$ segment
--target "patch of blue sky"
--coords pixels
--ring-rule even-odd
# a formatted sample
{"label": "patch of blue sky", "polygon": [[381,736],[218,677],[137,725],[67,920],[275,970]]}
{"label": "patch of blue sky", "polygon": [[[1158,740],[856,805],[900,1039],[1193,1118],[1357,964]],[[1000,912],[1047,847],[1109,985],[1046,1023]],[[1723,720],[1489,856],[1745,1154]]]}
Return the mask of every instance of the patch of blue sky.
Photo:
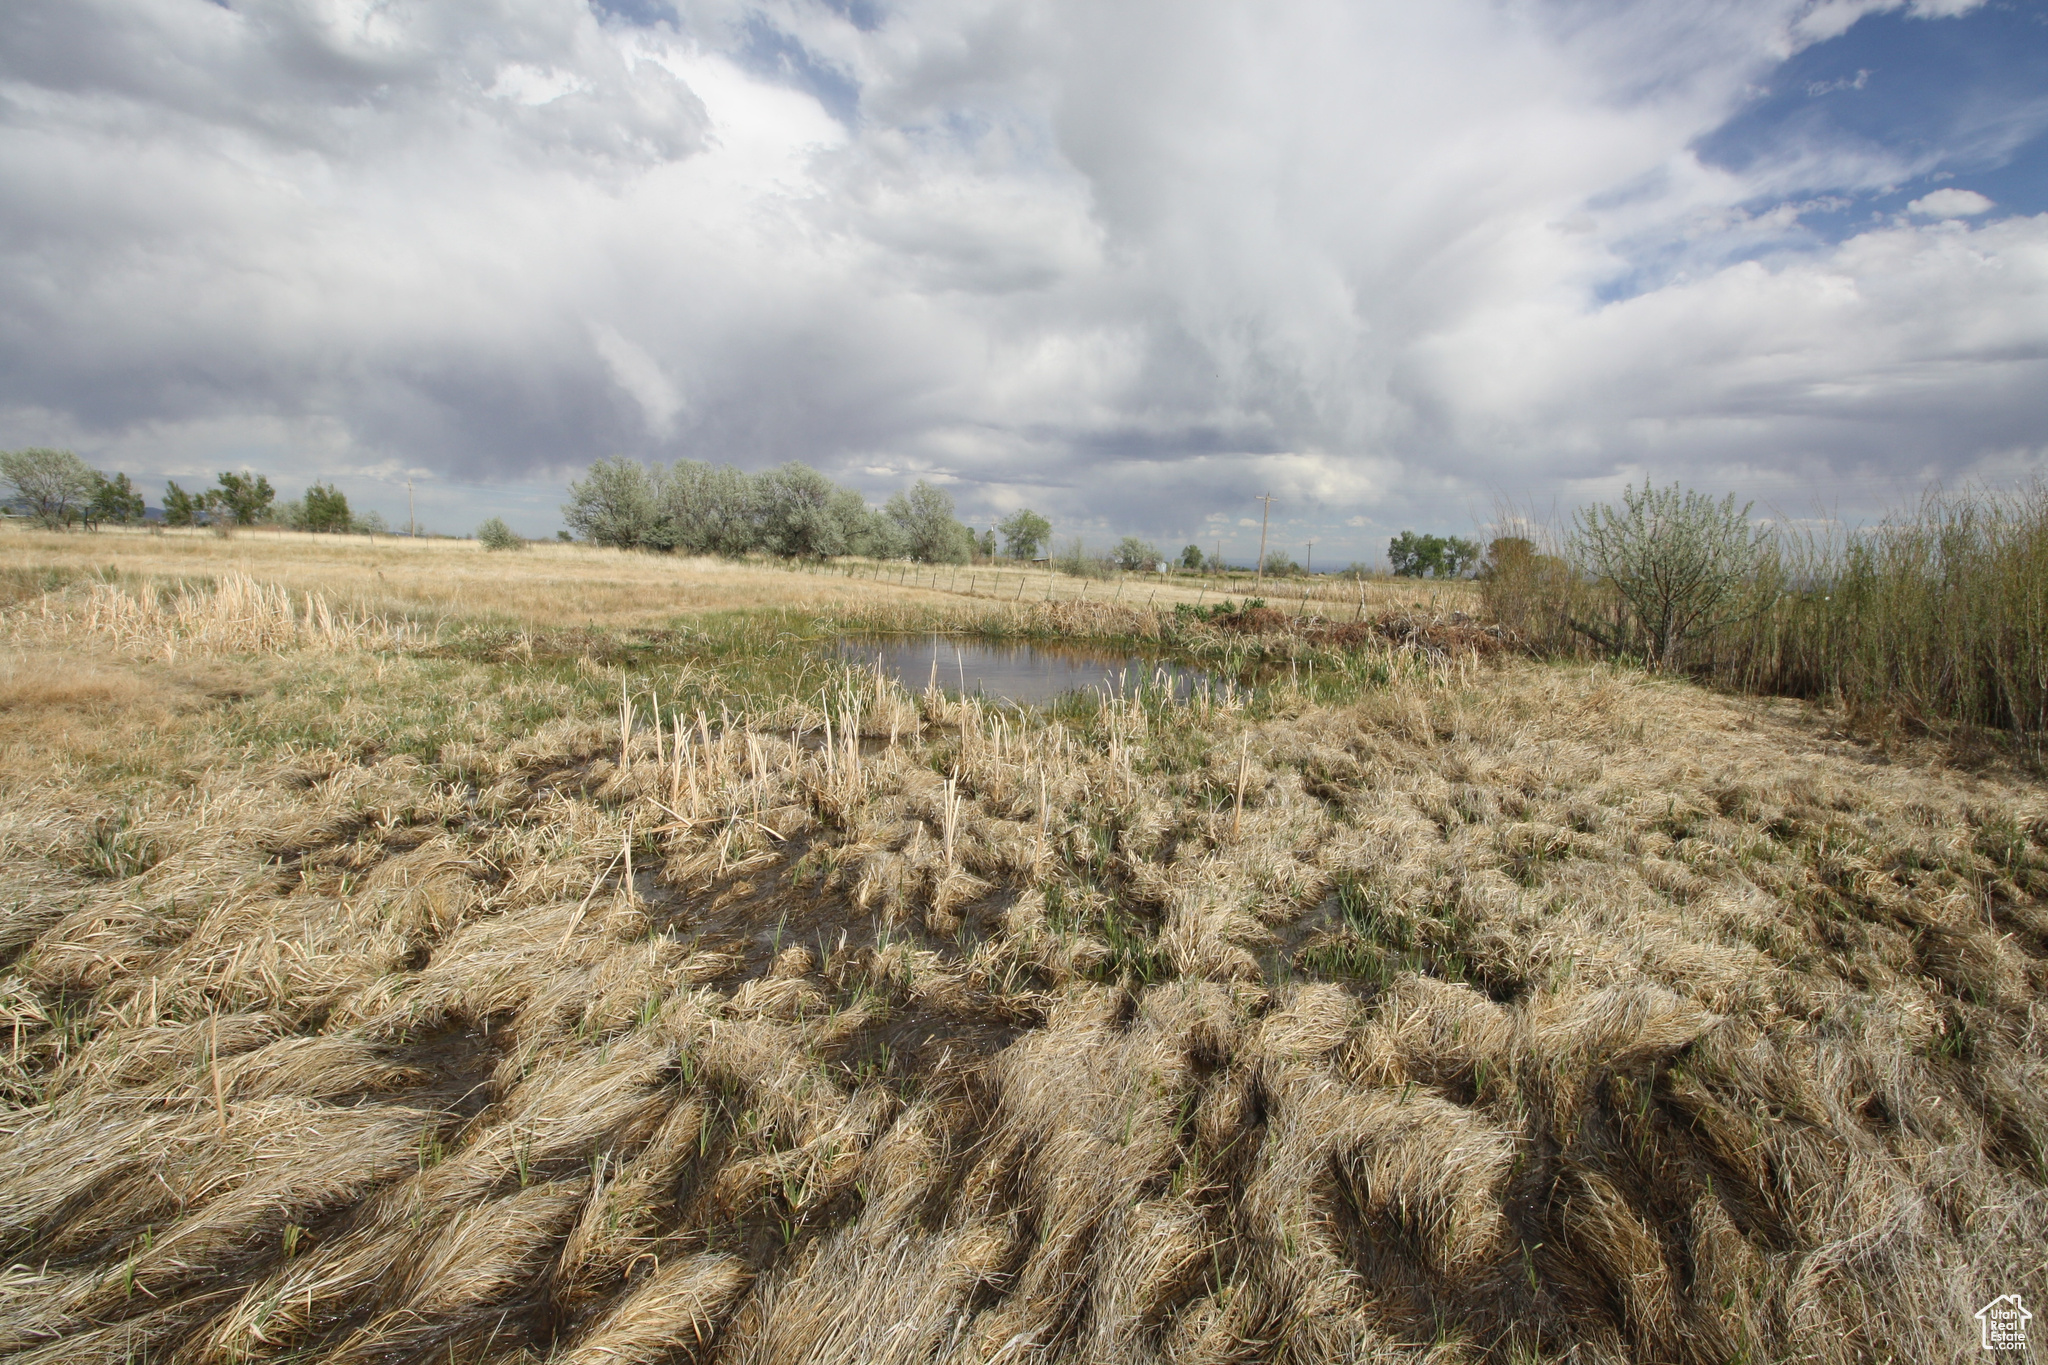
{"label": "patch of blue sky", "polygon": [[591,7],[600,17],[617,19],[645,27],[663,23],[676,25],[680,22],[677,9],[665,0],[589,0]]}
{"label": "patch of blue sky", "polygon": [[[860,93],[858,84],[844,70],[816,58],[802,42],[757,12],[748,16],[739,48],[730,54],[740,66],[755,75],[793,87],[811,95],[837,120],[850,127],[857,116]],[[678,11],[669,0],[587,0],[598,16],[645,27],[659,24],[682,25]],[[880,25],[882,12],[871,0],[823,0],[824,5],[864,32]]]}
{"label": "patch of blue sky", "polygon": [[821,0],[825,7],[839,14],[858,30],[864,32],[872,32],[880,27],[883,19],[882,6],[874,0]]}
{"label": "patch of blue sky", "polygon": [[[1973,191],[1996,205],[1984,218],[2048,211],[2048,4],[2037,0],[1996,0],[1960,17],[1923,19],[1896,12],[1865,16],[1842,35],[1803,49],[1764,78],[1758,98],[1693,147],[1700,160],[1768,186],[1769,191],[1728,211],[1614,244],[1623,268],[1595,289],[1600,304],[1635,296],[1675,279],[1747,260],[1766,261],[1824,248],[1897,218],[1914,201],[1942,187]],[[1610,191],[1588,205],[1594,212],[1657,197],[1664,187],[1660,174]]]}
{"label": "patch of blue sky", "polygon": [[2035,0],[1996,0],[1958,17],[1923,19],[1898,11],[1866,16],[1837,38],[1809,46],[1783,63],[1762,82],[1766,93],[1695,146],[1702,161],[1775,183],[1784,199],[1848,198],[1851,202],[1805,219],[1822,238],[1838,238],[1938,187],[1968,188],[1993,200],[2002,212],[2035,213],[2048,209],[2048,4]]}
{"label": "patch of blue sky", "polygon": [[857,118],[860,86],[849,74],[835,66],[817,59],[802,42],[756,13],[747,19],[744,44],[733,56],[742,67],[759,76],[789,85],[810,94],[823,108],[842,124],[851,127]]}

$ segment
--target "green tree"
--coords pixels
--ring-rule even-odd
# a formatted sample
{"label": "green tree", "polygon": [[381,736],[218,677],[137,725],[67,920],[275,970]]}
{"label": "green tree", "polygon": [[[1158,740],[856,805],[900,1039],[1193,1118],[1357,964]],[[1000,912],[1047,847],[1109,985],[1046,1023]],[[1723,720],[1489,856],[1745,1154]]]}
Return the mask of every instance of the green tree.
{"label": "green tree", "polygon": [[1737,509],[1732,493],[1720,502],[1675,483],[1665,490],[1655,489],[1646,481],[1642,488],[1624,487],[1621,508],[1597,503],[1575,513],[1569,549],[1577,569],[1612,588],[1624,609],[1612,628],[1574,618],[1571,626],[1618,653],[1641,649],[1654,668],[1675,666],[1685,645],[1724,626],[1752,617],[1766,605],[1757,591],[1758,574],[1773,546],[1772,533],[1749,522],[1750,503]]}
{"label": "green tree", "polygon": [[303,499],[303,529],[315,532],[346,532],[352,527],[352,518],[345,494],[328,484],[316,483],[307,489]]}
{"label": "green tree", "polygon": [[268,518],[276,493],[265,476],[223,472],[217,476],[216,487],[205,492],[205,503],[209,510],[218,512],[235,525],[243,526],[256,524]]}
{"label": "green tree", "polygon": [[979,534],[977,545],[977,553],[981,559],[994,559],[996,552],[997,542],[995,529],[991,528]]}
{"label": "green tree", "polygon": [[[861,502],[862,515],[849,544],[849,552],[877,559],[895,559],[908,557],[908,542],[904,530],[885,510],[868,508]],[[854,490],[843,490],[846,496],[859,500]]]}
{"label": "green tree", "polygon": [[144,498],[125,473],[118,472],[109,480],[95,472],[93,489],[84,511],[83,518],[89,526],[109,522],[116,524],[130,524],[142,520],[146,511]]}
{"label": "green tree", "polygon": [[656,475],[653,482],[658,524],[647,537],[650,545],[683,553],[738,556],[760,547],[761,533],[757,520],[760,501],[756,482],[736,467],[681,459],[669,469]]}
{"label": "green tree", "polygon": [[1200,571],[1204,566],[1206,556],[1198,544],[1188,544],[1181,553],[1179,560],[1180,566],[1185,570],[1192,572]]}
{"label": "green tree", "polygon": [[1454,578],[1462,575],[1478,563],[1481,551],[1475,542],[1466,539],[1405,531],[1389,541],[1389,556],[1395,576],[1413,577]]}
{"label": "green tree", "polygon": [[579,537],[596,544],[616,548],[635,548],[648,545],[660,522],[654,480],[645,466],[621,456],[594,463],[583,480],[572,482],[569,488],[570,500],[562,509],[566,523]]}
{"label": "green tree", "polygon": [[899,528],[909,557],[920,562],[964,563],[971,558],[972,532],[955,518],[953,499],[941,489],[921,479],[909,492],[893,495],[885,507],[885,513]]}
{"label": "green tree", "polygon": [[486,551],[498,551],[524,549],[526,543],[500,518],[494,516],[487,519],[476,528],[475,538]]}
{"label": "green tree", "polygon": [[166,525],[184,528],[197,524],[204,514],[204,499],[184,490],[173,480],[168,480],[163,499]]}
{"label": "green tree", "polygon": [[1052,529],[1049,521],[1031,509],[1024,507],[999,523],[997,529],[1004,537],[1004,554],[1009,558],[1028,561],[1036,558],[1041,548],[1049,543]]}
{"label": "green tree", "polygon": [[1135,536],[1124,536],[1112,552],[1112,558],[1118,568],[1128,571],[1150,570],[1159,561],[1159,553],[1155,546]]}
{"label": "green tree", "polygon": [[99,476],[71,451],[31,447],[17,452],[0,452],[0,480],[9,485],[26,512],[47,527],[60,528],[84,511],[92,496]]}
{"label": "green tree", "polygon": [[761,549],[786,558],[821,559],[846,553],[859,522],[849,525],[849,516],[863,516],[865,511],[856,494],[850,507],[841,490],[820,472],[793,461],[761,475],[754,482],[754,498]]}

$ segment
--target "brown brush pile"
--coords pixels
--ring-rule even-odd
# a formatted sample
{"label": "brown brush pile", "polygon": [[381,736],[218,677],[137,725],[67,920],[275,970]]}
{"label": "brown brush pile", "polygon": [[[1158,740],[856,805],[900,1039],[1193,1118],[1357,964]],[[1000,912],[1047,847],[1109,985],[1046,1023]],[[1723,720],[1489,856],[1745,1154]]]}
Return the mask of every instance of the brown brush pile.
{"label": "brown brush pile", "polygon": [[1110,703],[1086,721],[1047,721],[861,680],[756,718],[667,711],[623,671],[620,715],[563,721],[417,761],[310,743],[258,762],[212,711],[164,718],[179,758],[150,779],[92,788],[30,699],[0,717],[0,1241],[0,1352],[17,1361],[1008,1362],[1950,1360],[1974,1352],[1973,1310],[2000,1292],[2043,1293],[2048,1226],[2048,800],[2029,782],[1882,761],[1753,703],[1621,675],[1506,665],[1465,686],[1405,678],[1355,708]]}

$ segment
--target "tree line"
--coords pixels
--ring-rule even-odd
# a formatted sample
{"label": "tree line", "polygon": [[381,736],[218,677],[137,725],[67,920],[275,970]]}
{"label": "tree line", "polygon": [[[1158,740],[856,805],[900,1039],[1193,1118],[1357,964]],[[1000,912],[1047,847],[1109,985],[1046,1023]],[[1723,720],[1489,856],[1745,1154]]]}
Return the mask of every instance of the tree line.
{"label": "tree line", "polygon": [[[1058,571],[1085,576],[1175,568],[1190,572],[1222,572],[1225,564],[1193,543],[1169,561],[1153,543],[1126,535],[1106,554],[1090,554],[1078,537],[1061,553],[1052,553],[1052,523],[1031,508],[1020,509],[980,534],[958,520],[951,496],[923,479],[873,509],[856,489],[839,485],[809,466],[794,461],[752,476],[734,465],[687,460],[649,465],[622,456],[594,463],[582,479],[571,482],[563,519],[578,539],[606,547],[731,556],[759,553],[794,559],[821,559],[847,555],[941,563],[964,563],[975,557],[1033,561],[1044,555]],[[1479,567],[1480,549],[1467,539],[1404,532],[1389,544],[1397,575],[1446,578],[1465,576]],[[1302,568],[1283,552],[1268,555],[1266,573],[1298,576]]]}
{"label": "tree line", "polygon": [[871,508],[857,490],[837,484],[815,469],[794,461],[752,476],[733,465],[686,460],[662,467],[619,457],[595,463],[583,479],[572,482],[563,512],[568,528],[583,540],[608,547],[733,556],[761,553],[784,558],[817,559],[846,555],[936,563],[965,563],[976,556],[995,557],[1000,534],[1004,555],[1029,560],[1051,536],[1050,522],[1026,508],[979,534],[956,518],[952,496],[924,479],[889,498],[881,508]]}
{"label": "tree line", "polygon": [[[146,519],[145,499],[124,471],[108,475],[85,464],[73,451],[39,448],[9,452],[0,451],[0,477],[20,512],[55,530],[78,524],[89,530],[104,524],[133,524]],[[217,528],[271,524],[314,532],[381,533],[387,528],[380,514],[354,515],[342,491],[324,482],[312,484],[301,497],[278,504],[275,490],[264,474],[221,472],[212,488],[187,491],[174,480],[167,482],[163,500],[164,522],[171,526],[213,526]]]}
{"label": "tree line", "polygon": [[[619,457],[594,464],[584,479],[572,482],[563,512],[571,531],[588,542],[611,547],[736,556],[754,553],[809,560],[849,555],[949,563],[1001,556],[1023,562],[1048,557],[1055,568],[1074,574],[1149,571],[1170,563],[1152,543],[1127,535],[1106,554],[1090,554],[1077,537],[1063,554],[1051,554],[1052,523],[1026,507],[979,534],[957,519],[950,495],[923,479],[874,509],[857,492],[796,461],[752,476],[732,465],[685,460],[653,467]],[[266,475],[222,472],[211,489],[185,490],[175,480],[167,481],[162,507],[166,525],[226,528],[267,524],[314,532],[382,533],[389,528],[376,512],[356,516],[342,491],[321,481],[281,504]],[[145,501],[126,473],[102,474],[68,451],[37,448],[0,454],[0,475],[21,511],[49,527],[139,523],[146,515]],[[1469,540],[1408,531],[1390,540],[1389,555],[1396,576],[1455,578],[1482,569],[1479,547]],[[1190,572],[1222,572],[1226,564],[1190,543],[1169,565]],[[507,548],[522,542],[494,518],[477,532],[490,548]],[[1282,550],[1269,553],[1263,571],[1272,576],[1299,576],[1302,567]]]}

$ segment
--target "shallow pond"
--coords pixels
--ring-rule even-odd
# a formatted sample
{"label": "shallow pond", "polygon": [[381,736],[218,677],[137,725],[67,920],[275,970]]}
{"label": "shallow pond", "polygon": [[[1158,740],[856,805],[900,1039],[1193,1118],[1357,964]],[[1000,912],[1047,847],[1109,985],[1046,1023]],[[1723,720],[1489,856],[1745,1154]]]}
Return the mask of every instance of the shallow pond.
{"label": "shallow pond", "polygon": [[1126,653],[1060,645],[991,642],[950,636],[912,637],[853,637],[840,641],[837,652],[851,663],[879,667],[884,674],[915,692],[930,686],[1028,705],[1046,704],[1067,693],[1097,689],[1111,695],[1126,695],[1138,689],[1170,688],[1182,700],[1212,683],[1209,673],[1172,663]]}

